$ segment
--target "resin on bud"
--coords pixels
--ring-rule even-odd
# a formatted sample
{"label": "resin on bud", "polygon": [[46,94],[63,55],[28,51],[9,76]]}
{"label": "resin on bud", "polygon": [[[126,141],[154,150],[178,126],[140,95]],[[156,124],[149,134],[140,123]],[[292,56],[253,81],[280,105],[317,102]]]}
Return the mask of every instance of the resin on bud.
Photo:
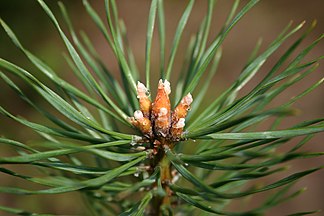
{"label": "resin on bud", "polygon": [[166,80],[163,82],[161,78],[159,81],[157,93],[155,100],[152,105],[151,119],[154,121],[154,133],[159,136],[165,137],[169,134],[169,130],[171,125],[171,107],[169,98],[169,94],[171,93],[170,83]]}
{"label": "resin on bud", "polygon": [[143,83],[142,83],[138,81],[137,88],[137,97],[139,101],[140,109],[145,117],[150,117],[151,107],[151,102],[147,94],[148,90]]}
{"label": "resin on bud", "polygon": [[153,151],[154,154],[157,153],[159,146],[164,145],[167,143],[171,144],[176,141],[180,141],[182,137],[183,132],[185,125],[185,118],[193,100],[192,96],[189,92],[180,102],[173,112],[171,110],[171,106],[170,102],[169,95],[171,91],[170,83],[166,80],[160,79],[158,85],[157,94],[155,99],[152,104],[150,100],[147,95],[148,89],[140,82],[138,82],[137,89],[137,96],[139,100],[140,110],[134,111],[134,117],[129,117],[128,119],[133,125],[139,129],[146,138],[148,138],[151,143],[153,143],[155,152]]}
{"label": "resin on bud", "polygon": [[177,122],[173,122],[170,132],[172,137],[176,140],[180,139],[181,136],[183,132],[183,129],[185,125],[185,118],[180,118]]}
{"label": "resin on bud", "polygon": [[185,125],[185,118],[189,109],[190,109],[190,106],[193,101],[192,95],[189,92],[180,102],[172,114],[172,120],[171,135],[175,140],[179,140],[183,132],[183,129]]}
{"label": "resin on bud", "polygon": [[176,121],[180,119],[181,118],[185,118],[189,109],[190,109],[190,106],[193,101],[192,95],[189,92],[180,102],[173,112],[172,117],[175,118]]}
{"label": "resin on bud", "polygon": [[134,113],[134,117],[130,117],[129,119],[132,124],[140,130],[143,134],[148,136],[151,137],[152,135],[152,127],[150,119],[144,116],[142,112],[143,111],[137,110]]}

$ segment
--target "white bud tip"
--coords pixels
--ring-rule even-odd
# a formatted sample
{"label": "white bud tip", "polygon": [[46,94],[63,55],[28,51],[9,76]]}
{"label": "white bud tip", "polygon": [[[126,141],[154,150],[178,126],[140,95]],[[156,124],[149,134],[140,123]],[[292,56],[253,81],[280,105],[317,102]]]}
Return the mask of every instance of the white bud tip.
{"label": "white bud tip", "polygon": [[189,106],[193,101],[193,97],[192,97],[191,93],[188,93],[183,99],[183,103],[184,103]]}
{"label": "white bud tip", "polygon": [[167,114],[168,112],[167,108],[162,107],[161,109],[160,107],[159,114],[157,115],[162,116],[163,116]]}
{"label": "white bud tip", "polygon": [[180,118],[177,123],[176,122],[175,128],[183,128],[185,125],[185,118]]}
{"label": "white bud tip", "polygon": [[137,88],[137,93],[139,97],[144,96],[146,95],[147,89],[144,84],[138,81]]}
{"label": "white bud tip", "polygon": [[143,115],[143,114],[140,110],[136,110],[134,113],[134,116],[136,120],[139,120],[144,118]]}
{"label": "white bud tip", "polygon": [[169,95],[171,92],[170,82],[168,80],[164,80],[163,86],[164,84],[164,89],[167,95]]}

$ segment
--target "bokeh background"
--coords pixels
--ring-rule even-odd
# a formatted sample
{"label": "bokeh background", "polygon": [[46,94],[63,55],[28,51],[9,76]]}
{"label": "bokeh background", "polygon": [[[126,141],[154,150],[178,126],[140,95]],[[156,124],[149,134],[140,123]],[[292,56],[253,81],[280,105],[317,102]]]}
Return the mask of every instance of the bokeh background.
{"label": "bokeh background", "polygon": [[[315,19],[319,22],[316,28],[301,46],[304,47],[323,33],[324,25],[324,0],[263,0],[245,16],[231,32],[223,44],[223,55],[218,74],[213,80],[213,85],[209,92],[210,97],[215,97],[237,77],[248,58],[258,39],[263,38],[262,50],[264,50],[267,46],[292,19],[295,25],[305,20],[308,26]],[[30,51],[38,56],[56,70],[58,74],[71,82],[76,83],[74,79],[70,76],[71,72],[61,55],[66,49],[50,20],[35,0],[0,0],[0,17],[7,22],[17,35],[21,41]],[[18,197],[0,194],[0,205],[5,205],[22,208],[32,211],[74,215],[87,215],[86,206],[82,204],[82,198],[76,193],[61,195],[50,195]],[[146,22],[150,4],[150,0],[118,0],[119,15],[126,23],[130,45],[133,49],[138,66],[140,71],[144,71]],[[303,210],[324,209],[324,172],[320,171],[303,179],[296,186],[307,186],[307,191],[298,198],[273,209],[268,215],[284,215],[289,212]],[[93,23],[83,7],[81,0],[61,0],[67,7],[76,29],[81,29],[88,33],[108,67],[117,73],[118,68],[110,50],[103,37]],[[300,115],[289,119],[287,126],[307,119],[323,117],[324,103],[323,87],[320,87],[294,106],[302,111]],[[197,0],[191,16],[183,34],[175,64],[173,81],[177,76],[177,72],[181,68],[185,50],[191,35],[196,32],[206,11],[206,0]],[[0,80],[0,104],[12,112],[35,121],[42,121],[38,114],[18,97]],[[0,29],[0,56],[28,69],[46,83],[46,78],[37,71],[11,42],[2,29]],[[167,51],[170,51],[172,40],[177,23],[188,1],[182,0],[165,0],[167,44]],[[0,115],[0,134],[23,142],[38,139],[37,135],[30,130]],[[219,0],[216,6],[210,35],[213,36],[217,34],[233,2],[228,0]],[[274,103],[279,104],[323,77],[323,66],[320,66],[317,71],[301,83],[282,95]],[[292,42],[294,36],[279,49],[264,66],[261,71],[243,91],[247,91],[261,79],[283,52]],[[308,160],[302,160],[294,162],[292,170],[302,170],[314,166],[323,165],[323,158]],[[0,173],[0,186],[23,186],[23,183],[16,179]],[[323,136],[317,135],[304,150],[323,151]],[[157,38],[155,36],[152,57],[152,71],[158,73],[159,58],[158,53]],[[88,0],[103,17],[104,13],[103,1],[95,0]],[[311,59],[323,55],[323,42],[306,58]],[[48,4],[62,22],[56,0],[46,0]],[[17,81],[21,88],[35,100],[40,99],[30,89],[17,79]],[[0,156],[12,155],[14,153],[1,144],[0,149]],[[158,76],[152,76],[152,84],[157,83]],[[28,173],[23,166],[18,169]],[[6,214],[0,211],[1,216]],[[248,1],[242,1],[243,5]],[[174,80],[172,87],[176,85]],[[233,207],[239,210],[239,206]]]}

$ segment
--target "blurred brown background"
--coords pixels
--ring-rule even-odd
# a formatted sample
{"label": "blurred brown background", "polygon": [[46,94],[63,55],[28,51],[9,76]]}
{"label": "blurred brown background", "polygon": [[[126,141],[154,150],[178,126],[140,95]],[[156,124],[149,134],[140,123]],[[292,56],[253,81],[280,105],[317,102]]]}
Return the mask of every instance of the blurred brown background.
{"label": "blurred brown background", "polygon": [[[324,0],[318,0],[263,0],[245,16],[231,32],[223,44],[223,55],[218,74],[213,81],[213,87],[210,91],[210,96],[215,97],[221,90],[226,88],[238,75],[259,38],[263,38],[262,52],[292,19],[295,25],[306,19],[308,26],[315,18],[318,22],[317,28],[305,41],[301,47],[304,47],[323,33],[324,25]],[[71,71],[64,62],[62,55],[62,50],[66,51],[63,44],[49,19],[35,0],[0,0],[0,17],[7,22],[27,48],[55,69],[60,76],[74,82],[69,75]],[[81,203],[81,199],[75,192],[68,195],[53,195],[16,197],[0,194],[0,205],[6,205],[24,208],[32,211],[62,214],[86,215],[85,208]],[[120,16],[125,21],[131,46],[134,52],[140,71],[144,71],[146,22],[150,4],[149,0],[119,0],[118,5]],[[271,211],[268,215],[284,215],[289,212],[304,210],[323,209],[324,197],[324,172],[320,171],[303,179],[297,186],[307,186],[308,190],[300,197]],[[108,66],[113,71],[117,71],[118,68],[110,50],[104,39],[83,8],[81,0],[62,0],[68,9],[76,28],[85,30],[93,40],[96,47]],[[323,87],[320,87],[294,106],[303,111],[301,115],[290,119],[289,125],[307,119],[322,117],[324,108]],[[206,11],[206,0],[197,0],[186,28],[179,49],[174,68],[174,75],[180,70],[185,49],[191,35],[196,32]],[[40,120],[37,114],[0,80],[0,104],[14,113],[36,121]],[[24,67],[46,82],[46,78],[40,74],[16,48],[1,28],[0,33],[0,56],[17,64]],[[188,1],[180,0],[165,0],[167,43],[167,51],[170,51],[172,40],[177,23]],[[16,123],[0,115],[0,134],[21,141],[25,141],[38,138],[31,130],[27,129]],[[216,6],[210,35],[214,36],[221,27],[233,1],[219,0]],[[323,64],[315,73],[283,95],[274,103],[279,104],[323,77]],[[261,73],[252,80],[251,86],[261,79],[283,52],[292,42],[294,36],[279,49],[262,68]],[[302,170],[315,165],[323,165],[323,159],[319,158],[313,160],[301,160],[294,163],[293,170]],[[304,150],[323,151],[323,136],[318,135],[314,138]],[[157,36],[154,40],[152,58],[152,71],[158,71],[159,64]],[[20,181],[0,173],[0,185],[21,185]],[[323,55],[323,42],[308,55],[307,60]],[[104,16],[104,2],[96,0],[88,1]],[[56,0],[48,0],[47,3],[61,21],[61,16],[59,12]],[[32,93],[29,88],[18,81],[22,89],[33,98],[37,100],[39,96]],[[0,156],[13,154],[1,145]],[[152,76],[152,86],[157,82],[158,76]],[[175,80],[172,85],[172,88],[176,85]],[[243,5],[248,1],[242,1]],[[0,215],[6,215],[1,211]]]}

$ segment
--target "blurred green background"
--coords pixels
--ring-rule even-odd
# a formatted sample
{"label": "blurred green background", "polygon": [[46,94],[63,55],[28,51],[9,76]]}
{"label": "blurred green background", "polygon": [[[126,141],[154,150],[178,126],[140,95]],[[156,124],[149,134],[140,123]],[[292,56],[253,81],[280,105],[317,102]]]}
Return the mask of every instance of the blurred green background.
{"label": "blurred green background", "polygon": [[[262,51],[272,41],[292,19],[296,25],[305,19],[308,25],[315,19],[318,21],[317,29],[303,42],[304,47],[322,34],[324,29],[324,0],[311,0],[307,1],[297,0],[263,0],[243,18],[230,34],[223,44],[223,55],[218,74],[213,81],[213,86],[210,90],[210,97],[216,97],[219,92],[227,87],[237,77],[248,58],[258,39],[263,38]],[[77,84],[62,56],[66,50],[53,25],[35,0],[0,0],[0,16],[14,31],[25,46],[56,70],[58,74],[73,83]],[[0,194],[0,205],[6,205],[38,212],[48,212],[56,214],[87,215],[86,207],[77,193],[72,193],[65,195],[53,195],[16,197]],[[146,22],[150,4],[150,0],[118,0],[119,16],[124,19],[127,28],[130,45],[133,49],[140,71],[144,71]],[[85,11],[80,0],[62,0],[69,12],[76,29],[81,29],[87,32],[92,39],[98,51],[102,56],[109,69],[118,73],[118,67],[106,42]],[[300,210],[310,210],[323,208],[324,190],[323,182],[324,172],[322,171],[303,179],[297,186],[303,186],[307,185],[308,189],[302,196],[271,211],[270,215],[279,215]],[[303,111],[299,116],[289,119],[288,125],[307,119],[323,117],[324,103],[323,87],[322,86],[294,106]],[[196,32],[206,11],[206,0],[197,0],[182,38],[174,69],[174,75],[181,69],[185,49],[192,34]],[[0,80],[0,100],[2,105],[13,113],[20,115],[38,122],[42,120],[36,112],[24,102]],[[40,74],[11,42],[2,28],[0,34],[0,56],[26,68],[43,81],[47,82],[46,78]],[[166,0],[165,5],[167,33],[167,51],[170,51],[171,42],[178,21],[188,1],[180,0]],[[0,115],[0,134],[23,142],[38,138],[35,133]],[[211,36],[216,35],[228,12],[233,1],[219,0],[216,6],[211,32]],[[324,68],[322,64],[318,70],[304,81],[282,95],[274,104],[279,104],[283,101],[288,99],[295,93],[301,91],[322,77]],[[265,64],[260,73],[243,92],[247,91],[261,79],[292,41],[290,39],[279,51],[274,53],[269,62]],[[315,165],[323,165],[323,159],[319,158],[312,160],[294,162],[294,170],[306,168]],[[311,140],[305,150],[323,151],[323,136],[318,135],[315,139]],[[23,182],[0,173],[0,185],[23,186]],[[157,36],[154,40],[152,58],[152,71],[158,73],[158,48]],[[95,0],[88,0],[103,17],[104,13],[103,1]],[[55,13],[58,19],[62,21],[56,0],[45,1]],[[31,98],[38,100],[39,96],[34,94],[27,86],[17,79],[20,86]],[[306,58],[315,58],[323,54],[323,42]],[[0,156],[13,155],[11,151],[1,145]],[[152,87],[157,83],[158,76],[152,76]],[[25,169],[22,165],[19,170],[24,173],[32,172]],[[172,87],[176,86],[176,82],[171,80]],[[46,105],[41,99],[38,103]],[[1,216],[6,214],[0,211]],[[242,1],[243,5],[248,1]],[[233,207],[239,210],[239,206]]]}

